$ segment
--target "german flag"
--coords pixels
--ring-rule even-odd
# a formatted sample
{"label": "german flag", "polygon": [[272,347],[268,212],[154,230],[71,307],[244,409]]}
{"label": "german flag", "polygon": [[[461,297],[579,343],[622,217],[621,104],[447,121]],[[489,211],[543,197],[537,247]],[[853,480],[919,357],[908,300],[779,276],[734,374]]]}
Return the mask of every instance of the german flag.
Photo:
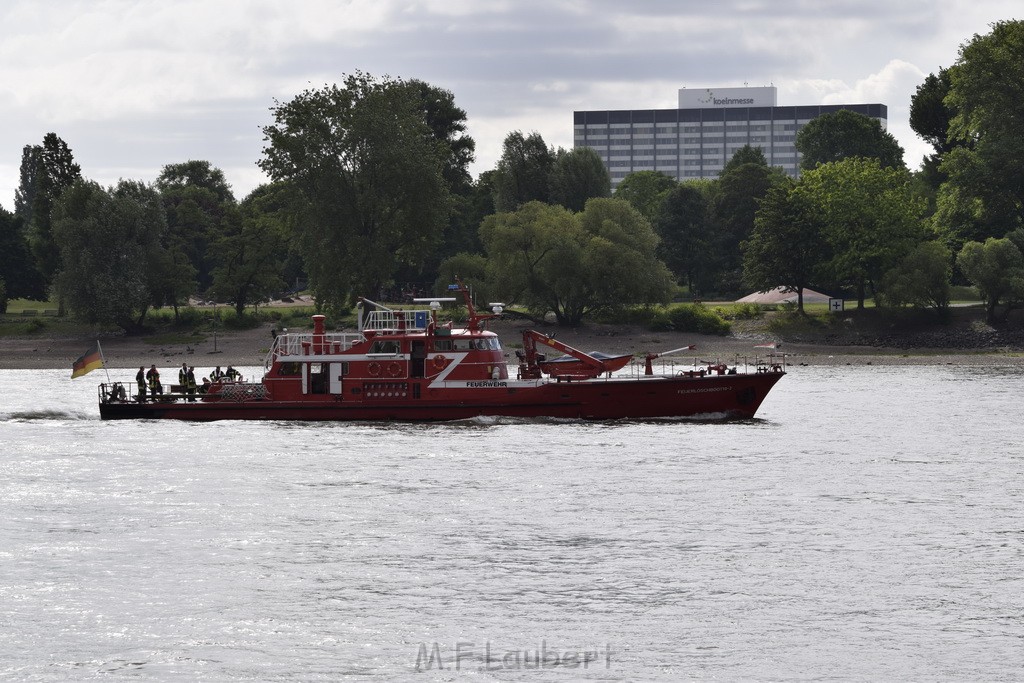
{"label": "german flag", "polygon": [[73,363],[72,379],[86,374],[96,369],[103,367],[103,360],[98,341],[93,346]]}

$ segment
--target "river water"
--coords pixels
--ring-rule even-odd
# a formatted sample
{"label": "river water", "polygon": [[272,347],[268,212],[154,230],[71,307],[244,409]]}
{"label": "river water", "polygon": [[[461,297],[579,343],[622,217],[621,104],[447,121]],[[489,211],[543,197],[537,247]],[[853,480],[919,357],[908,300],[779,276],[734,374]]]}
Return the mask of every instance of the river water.
{"label": "river water", "polygon": [[601,423],[495,420],[436,425],[100,422],[94,392],[102,370],[71,382],[66,371],[0,371],[0,678],[20,680],[453,680],[894,679],[1019,680],[1024,670],[1024,464],[1021,368],[851,366],[795,368],[768,397],[756,420],[726,423],[687,421]]}

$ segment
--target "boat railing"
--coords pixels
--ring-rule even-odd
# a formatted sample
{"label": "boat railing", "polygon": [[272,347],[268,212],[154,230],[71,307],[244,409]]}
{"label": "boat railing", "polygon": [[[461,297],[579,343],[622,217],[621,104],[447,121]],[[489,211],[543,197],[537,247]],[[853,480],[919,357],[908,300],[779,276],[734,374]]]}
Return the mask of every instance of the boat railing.
{"label": "boat railing", "polygon": [[117,381],[98,384],[99,403],[160,403],[205,401],[207,397],[229,394],[233,396],[241,395],[262,398],[266,395],[265,389],[261,383],[250,383],[228,380],[224,380],[218,385],[209,385],[220,387],[213,393],[208,395],[206,386],[197,387],[191,391],[185,390],[179,385],[166,385],[166,391],[163,384],[155,396],[149,389],[139,392],[136,388],[138,383],[131,381]]}
{"label": "boat railing", "polygon": [[289,333],[277,336],[271,351],[271,355],[284,356],[308,355],[312,353],[335,353],[348,350],[355,344],[364,340],[363,335],[356,333],[326,333],[322,335],[315,335],[311,333]]}
{"label": "boat railing", "polygon": [[[729,359],[701,357],[686,359],[675,357],[663,357],[653,364],[655,376],[675,376],[679,375],[696,376],[706,376],[722,374],[748,374],[787,371],[787,354],[775,353],[764,356],[748,356],[736,354]],[[635,357],[620,373],[638,377],[645,376],[646,369],[643,357]]]}
{"label": "boat railing", "polygon": [[264,400],[268,396],[266,387],[262,383],[242,382],[230,383],[221,385],[217,394],[222,400],[227,401],[241,402],[255,400]]}
{"label": "boat railing", "polygon": [[381,332],[416,331],[422,331],[427,329],[430,319],[430,311],[425,309],[407,309],[403,310],[387,309],[377,309],[366,313],[363,322],[363,329]]}
{"label": "boat railing", "polygon": [[288,356],[301,356],[313,354],[337,354],[348,350],[355,344],[365,340],[364,335],[357,333],[325,333],[321,335],[315,335],[311,333],[289,333],[278,335],[264,360],[264,371],[268,370],[276,359]]}

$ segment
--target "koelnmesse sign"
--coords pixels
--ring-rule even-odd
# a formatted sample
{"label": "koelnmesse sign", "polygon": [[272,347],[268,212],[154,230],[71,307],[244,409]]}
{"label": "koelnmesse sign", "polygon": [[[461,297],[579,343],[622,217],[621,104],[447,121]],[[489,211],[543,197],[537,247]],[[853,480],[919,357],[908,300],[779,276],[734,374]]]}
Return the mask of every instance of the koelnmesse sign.
{"label": "koelnmesse sign", "polygon": [[774,86],[763,87],[723,88],[695,90],[679,89],[679,109],[725,107],[776,106],[777,98],[777,92]]}

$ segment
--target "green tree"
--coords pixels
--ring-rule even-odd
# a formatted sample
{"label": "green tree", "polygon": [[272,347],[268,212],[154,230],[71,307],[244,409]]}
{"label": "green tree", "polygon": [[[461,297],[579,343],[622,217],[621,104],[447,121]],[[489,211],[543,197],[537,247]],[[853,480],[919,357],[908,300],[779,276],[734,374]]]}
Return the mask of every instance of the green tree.
{"label": "green tree", "polygon": [[451,192],[455,194],[463,194],[469,187],[472,181],[468,168],[475,158],[475,141],[466,132],[466,112],[455,104],[454,95],[449,91],[417,79],[404,82],[417,103],[424,121],[433,134],[434,139],[442,144],[444,148],[442,172]]}
{"label": "green tree", "polygon": [[[172,307],[175,317],[175,324],[180,323],[180,308],[188,303],[189,298],[196,290],[196,271],[187,258],[182,252],[167,248],[166,230],[161,237],[159,245],[147,252],[147,288],[150,294],[150,305],[155,308]],[[145,316],[144,310],[137,324],[141,326]]]}
{"label": "green tree", "polygon": [[1024,223],[1024,166],[1020,162],[1024,155],[1024,99],[1020,96],[1024,89],[1024,20],[996,22],[990,34],[976,35],[960,49],[959,60],[949,69],[950,87],[945,102],[954,114],[950,122],[949,139],[961,145],[944,154],[941,171],[949,175],[948,183],[957,188],[961,197],[978,199],[980,209],[977,224],[971,231],[976,235],[1000,237]]}
{"label": "green tree", "polygon": [[479,226],[484,217],[494,213],[493,196],[490,184],[483,179],[494,171],[488,171],[481,174],[481,180],[473,183],[450,196],[450,214],[439,247],[431,253],[430,257],[415,267],[405,266],[396,271],[395,280],[405,282],[424,283],[436,280],[442,263],[449,257],[465,252],[482,254],[482,246],[479,239]]}
{"label": "green tree", "polygon": [[45,288],[36,268],[25,233],[23,220],[19,216],[12,214],[0,207],[0,275],[0,279],[6,283],[3,297],[0,297],[0,313],[6,313],[8,299],[28,298],[33,299],[41,299],[45,297]]}
{"label": "green tree", "polygon": [[[740,245],[753,231],[758,206],[771,187],[785,181],[787,176],[780,170],[769,167],[760,151],[748,147],[738,152],[719,176],[713,209],[716,237],[710,254],[716,287],[719,291],[735,291],[741,286],[743,260]],[[745,158],[753,161],[740,161]]]}
{"label": "green tree", "polygon": [[640,213],[621,200],[596,198],[590,200],[581,214],[573,214],[564,208],[537,202],[528,203],[515,212],[497,214],[486,218],[480,232],[488,256],[494,291],[508,303],[522,303],[537,314],[553,311],[560,325],[577,325],[588,314],[632,304],[666,302],[671,290],[671,273],[656,257],[657,235]]}
{"label": "green tree", "polygon": [[1009,239],[1024,255],[1024,228],[1018,228],[1006,234],[1006,238]]}
{"label": "green tree", "polygon": [[480,251],[477,233],[482,216],[493,212],[493,198],[489,196],[485,200],[491,207],[485,214],[476,215],[479,208],[479,185],[473,182],[468,169],[469,164],[474,160],[475,142],[466,132],[466,112],[455,104],[454,95],[449,91],[415,79],[406,83],[418,105],[420,112],[435,138],[443,147],[443,163],[442,174],[448,186],[451,202],[450,214],[439,247],[420,263],[401,266],[396,270],[395,277],[403,281],[425,282],[435,278],[440,262],[445,258],[460,251]]}
{"label": "green tree", "polygon": [[724,167],[721,175],[727,174],[739,167],[745,164],[753,164],[764,167],[768,166],[767,160],[762,149],[746,144],[735,152]]}
{"label": "green tree", "polygon": [[461,252],[444,260],[439,267],[439,275],[434,284],[434,292],[447,296],[447,286],[459,279],[471,290],[478,305],[496,301],[491,294],[491,288],[487,258],[482,254]]}
{"label": "green tree", "polygon": [[[190,160],[185,162],[165,165],[155,182],[155,186],[160,192],[165,210],[168,228],[163,242],[174,262],[180,264],[186,260],[195,274],[195,281],[187,288],[186,297],[198,290],[205,290],[212,282],[212,269],[215,265],[210,258],[210,245],[218,241],[230,220],[236,220],[234,213],[237,203],[222,171],[206,160]],[[176,306],[181,302],[176,300],[166,303]]]}
{"label": "green tree", "polygon": [[582,212],[588,199],[599,197],[609,197],[611,193],[611,178],[600,157],[596,151],[587,147],[580,147],[567,151],[559,148],[550,179],[550,197],[552,202],[563,206],[574,212]]}
{"label": "green tree", "polygon": [[934,152],[923,160],[921,174],[931,188],[935,191],[947,177],[940,169],[942,156],[961,144],[949,138],[949,125],[957,112],[945,101],[951,86],[949,69],[940,69],[938,74],[929,74],[912,97],[910,112],[910,126],[919,136],[933,147]]}
{"label": "green tree", "polygon": [[510,305],[524,303],[537,308],[544,307],[547,294],[541,289],[551,277],[554,266],[552,262],[560,252],[571,251],[572,240],[576,238],[578,223],[566,208],[536,201],[527,203],[517,211],[496,213],[485,218],[480,227],[480,235],[488,260],[488,269],[495,293]]}
{"label": "green tree", "polygon": [[459,253],[468,253],[483,254],[483,248],[479,238],[479,227],[486,216],[495,213],[493,180],[497,171],[491,170],[481,173],[477,180],[465,191],[452,197],[452,214],[439,251],[435,267],[439,267],[444,260]]}
{"label": "green tree", "polygon": [[282,276],[284,265],[288,255],[287,240],[289,233],[287,225],[287,213],[291,203],[290,188],[284,185],[262,185],[254,190],[241,204],[239,221],[217,240],[211,249],[216,265],[213,270],[213,283],[209,292],[214,298],[233,304],[238,315],[243,315],[246,306],[268,300],[273,293],[282,291],[286,286]]}
{"label": "green tree", "polygon": [[171,189],[202,188],[210,192],[221,205],[232,204],[236,201],[233,193],[222,171],[212,165],[209,161],[201,160],[190,160],[182,163],[170,164],[164,166],[154,185],[162,193]]}
{"label": "green tree", "polygon": [[550,176],[555,163],[555,152],[544,141],[540,134],[535,132],[526,137],[519,131],[514,131],[506,136],[503,145],[503,151],[495,172],[494,183],[495,194],[494,201],[496,210],[505,212],[514,211],[524,204],[533,201],[547,202],[550,197]]}
{"label": "green tree", "polygon": [[867,288],[871,287],[925,237],[920,217],[924,209],[924,202],[914,195],[908,171],[882,167],[878,160],[855,157],[822,165],[804,173],[794,191],[809,209],[831,250],[831,259],[822,266],[821,280],[847,285],[855,290],[859,309],[863,309]]}
{"label": "green tree", "polygon": [[715,239],[713,225],[705,196],[694,183],[681,183],[669,190],[661,203],[653,226],[660,239],[657,255],[669,268],[679,282],[685,283],[694,297],[711,285],[708,278]]}
{"label": "green tree", "polygon": [[277,103],[273,109],[275,123],[263,129],[268,144],[259,165],[274,181],[291,181],[302,198],[302,214],[293,216],[312,286],[320,303],[335,310],[348,306],[354,289],[375,295],[402,265],[415,266],[424,263],[439,243],[449,215],[449,192],[443,173],[449,153],[423,119],[422,104],[402,81],[380,80],[359,72],[346,77],[342,86],[334,85],[317,90],[306,90],[288,103]]}
{"label": "green tree", "polygon": [[143,195],[139,187],[123,182],[111,192],[92,182],[80,181],[65,190],[53,208],[53,232],[60,249],[63,267],[56,284],[72,313],[82,321],[98,324],[116,324],[126,329],[132,329],[146,312],[150,298],[147,273],[150,251],[159,247],[158,238],[164,227],[158,197],[153,192],[151,199],[139,201]]}
{"label": "green tree", "polygon": [[396,269],[395,278],[402,281],[426,281],[434,278],[440,261],[447,256],[459,250],[466,239],[473,243],[478,223],[467,232],[467,214],[472,208],[474,188],[467,166],[473,161],[475,150],[475,141],[466,134],[466,112],[455,104],[454,97],[450,91],[414,79],[404,83],[417,103],[420,113],[436,139],[443,147],[445,156],[442,173],[450,193],[451,206],[448,220],[439,247],[420,263],[401,265]]}
{"label": "green tree", "polygon": [[20,181],[15,193],[15,215],[22,219],[24,225],[28,226],[32,225],[34,203],[38,188],[38,174],[41,169],[41,163],[42,145],[24,145],[19,175]]}
{"label": "green tree", "polygon": [[985,225],[983,203],[981,199],[972,195],[963,187],[955,183],[945,182],[940,187],[936,197],[936,209],[930,220],[933,231],[953,253],[957,253],[966,242],[983,240],[992,233],[992,228]]}
{"label": "green tree", "polygon": [[[28,230],[29,243],[39,271],[46,285],[52,284],[62,267],[60,257],[61,249],[52,232],[52,207],[66,189],[81,178],[80,166],[74,161],[72,152],[65,142],[53,132],[44,135],[43,145],[38,152],[31,220]],[[64,303],[58,292],[60,314],[64,312]]]}
{"label": "green tree", "polygon": [[743,281],[746,285],[759,291],[768,291],[780,286],[798,293],[797,307],[800,313],[804,313],[803,290],[811,285],[821,264],[828,259],[829,250],[823,234],[821,224],[814,220],[812,208],[806,195],[795,192],[796,183],[788,181],[770,187],[756,216],[754,229],[749,238],[741,244],[744,257]]}
{"label": "green tree", "polygon": [[[168,228],[164,203],[165,198],[156,188],[137,181],[121,181],[111,192],[114,199],[134,205],[142,214],[141,222],[152,232],[140,241],[144,244],[145,272],[145,283],[149,298],[148,305],[157,308],[172,306],[175,316],[175,323],[179,322],[179,308],[187,302],[195,287],[195,271],[186,258],[180,253],[168,247]],[[141,308],[134,327],[140,329],[149,310],[148,306]]]}
{"label": "green tree", "polygon": [[590,311],[613,310],[629,305],[667,303],[673,290],[673,277],[665,264],[657,258],[658,237],[647,219],[626,202],[605,198],[596,198],[588,201],[583,212],[578,215],[586,240],[583,262],[584,271],[591,278],[590,291],[592,301],[578,303],[576,309],[581,317]]}
{"label": "green tree", "polygon": [[[965,275],[978,289],[985,300],[987,320],[991,325],[1005,320],[1009,313],[1024,302],[1024,256],[1015,244],[1009,239],[988,238],[984,243],[971,241],[965,244],[957,256],[957,265]],[[997,317],[996,310],[1000,304],[1006,305],[1003,313]]]}
{"label": "green tree", "polygon": [[951,294],[952,252],[938,241],[927,241],[919,244],[905,256],[898,266],[890,270],[882,279],[879,289],[879,295],[883,303],[892,306],[910,305],[920,308],[933,308],[943,315],[948,308]]}
{"label": "green tree", "polygon": [[800,130],[796,137],[796,147],[801,156],[801,170],[812,170],[819,164],[834,162],[853,157],[877,159],[882,167],[901,169],[906,168],[903,158],[904,151],[893,136],[884,130],[878,120],[847,110],[820,115],[813,119]]}
{"label": "green tree", "polygon": [[645,217],[650,221],[655,221],[661,203],[670,190],[677,186],[678,182],[672,177],[659,171],[636,171],[625,176],[614,191],[614,198],[627,201]]}
{"label": "green tree", "polygon": [[955,113],[946,100],[951,84],[949,69],[941,68],[937,74],[929,74],[921,85],[917,87],[911,100],[910,117],[909,121],[912,129],[924,140],[931,145],[938,155],[949,151],[956,145],[949,139],[949,125]]}

